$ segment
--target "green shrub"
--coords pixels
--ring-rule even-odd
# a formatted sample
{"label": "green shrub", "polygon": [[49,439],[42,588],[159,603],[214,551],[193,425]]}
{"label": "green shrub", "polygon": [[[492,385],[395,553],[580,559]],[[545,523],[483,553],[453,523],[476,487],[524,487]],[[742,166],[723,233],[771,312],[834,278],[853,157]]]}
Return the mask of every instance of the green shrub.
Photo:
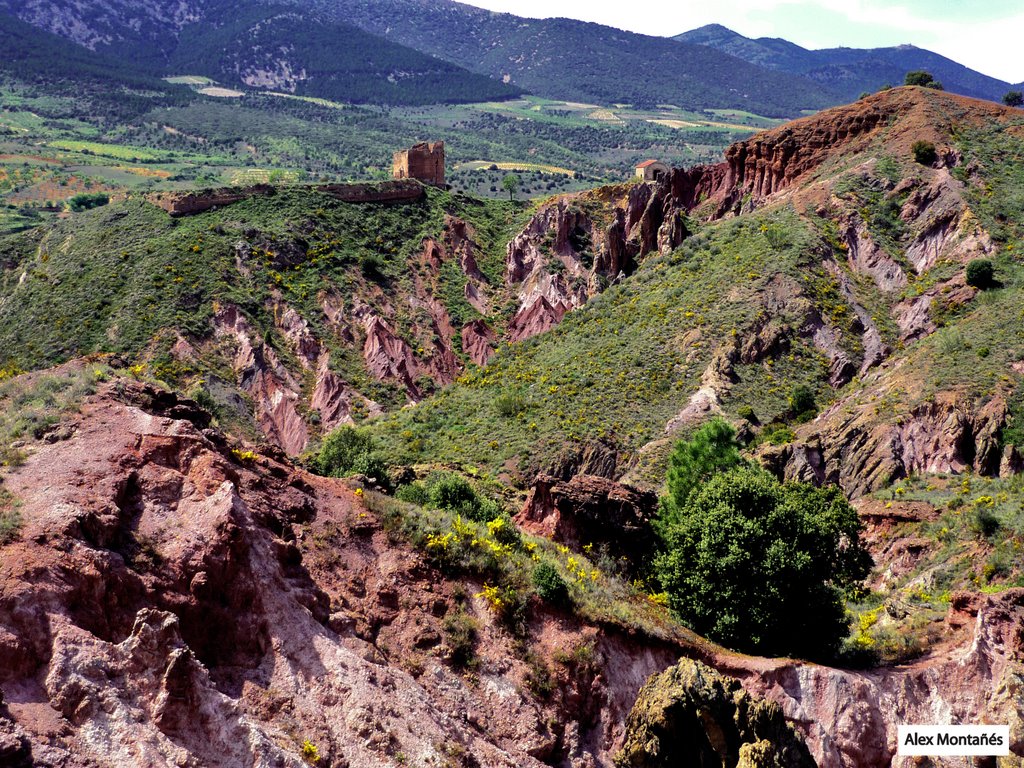
{"label": "green shrub", "polygon": [[900,180],[901,174],[899,166],[895,159],[888,156],[879,159],[875,166],[875,172],[881,177],[894,184]]}
{"label": "green shrub", "polygon": [[752,424],[757,424],[758,420],[755,412],[752,406],[748,405],[741,405],[737,410],[737,414],[739,417]]}
{"label": "green shrub", "polygon": [[452,473],[437,473],[428,478],[426,485],[429,505],[436,508],[456,513],[477,522],[489,522],[502,515],[502,510],[496,502],[478,494],[471,484],[462,476]]}
{"label": "green shrub", "polygon": [[965,275],[967,284],[983,290],[994,285],[994,266],[992,261],[988,259],[974,259],[969,262],[967,266]]}
{"label": "green shrub", "polygon": [[742,467],[714,476],[691,495],[678,517],[663,532],[663,551],[655,561],[655,571],[669,597],[669,605],[687,625],[699,633],[735,649],[770,655],[795,655],[807,658],[832,658],[848,631],[843,591],[861,582],[869,572],[872,559],[860,541],[861,522],[837,487],[818,488],[803,483],[782,484],[764,470]]}
{"label": "green shrub", "polygon": [[13,542],[18,538],[23,522],[20,512],[16,508],[4,511],[0,511],[0,545],[4,545]]}
{"label": "green shrub", "polygon": [[940,90],[944,89],[941,83],[935,79],[931,73],[924,70],[915,70],[907,73],[905,77],[905,85],[912,86],[920,86]]}
{"label": "green shrub", "polygon": [[205,410],[211,413],[215,413],[217,406],[216,402],[209,390],[203,383],[196,383],[187,391],[186,395],[197,403],[201,407]]}
{"label": "green shrub", "polygon": [[496,396],[494,400],[495,408],[500,415],[506,418],[515,417],[527,409],[527,403],[524,397],[518,392],[513,391],[511,392],[503,392]]}
{"label": "green shrub", "polygon": [[564,605],[568,602],[569,596],[568,586],[555,567],[547,562],[542,562],[536,566],[533,572],[533,583],[539,596],[546,602],[556,605]]}
{"label": "green shrub", "polygon": [[407,503],[415,504],[419,506],[426,506],[429,502],[429,494],[425,485],[420,482],[413,482],[399,487],[395,494],[396,498]]}
{"label": "green shrub", "polygon": [[934,144],[924,140],[916,140],[912,146],[912,153],[916,162],[923,165],[930,166],[937,160],[937,152]]}
{"label": "green shrub", "polygon": [[784,445],[792,442],[795,438],[795,433],[788,425],[775,423],[765,426],[760,433],[758,437],[758,443],[766,443],[772,445]]}
{"label": "green shrub", "polygon": [[362,274],[368,279],[373,280],[377,280],[382,276],[381,272],[382,264],[381,258],[374,254],[369,254],[362,257],[360,265]]}
{"label": "green shrub", "polygon": [[814,391],[808,386],[804,384],[798,384],[793,389],[789,398],[789,405],[790,411],[794,418],[798,418],[806,414],[813,414],[816,410]]}
{"label": "green shrub", "polygon": [[971,528],[975,535],[981,538],[988,539],[995,535],[1001,527],[1000,521],[993,511],[985,507],[979,507],[975,512],[974,518],[971,522]]}
{"label": "green shrub", "polygon": [[444,474],[437,477],[429,487],[429,502],[435,507],[451,511],[460,511],[466,507],[473,504],[477,499],[474,489],[466,479],[456,474]]}
{"label": "green shrub", "polygon": [[1024,94],[1018,90],[1013,90],[1007,92],[1003,97],[1003,102],[1006,106],[1015,107],[1020,107],[1024,102]]}
{"label": "green shrub", "polygon": [[473,668],[477,665],[476,646],[478,631],[478,623],[461,608],[445,617],[442,628],[449,651],[449,658],[454,667],[461,669]]}
{"label": "green shrub", "polygon": [[315,469],[319,474],[336,477],[344,477],[356,471],[356,464],[360,461],[367,461],[366,457],[373,452],[373,442],[368,433],[349,425],[342,425],[325,438],[319,454],[315,462]]}
{"label": "green shrub", "polygon": [[769,223],[761,225],[761,231],[772,250],[779,251],[787,247],[791,242],[790,235],[782,225],[778,223]]}
{"label": "green shrub", "polygon": [[388,463],[377,453],[363,453],[357,456],[351,468],[351,473],[363,475],[385,490],[390,488],[390,481]]}
{"label": "green shrub", "polygon": [[518,549],[522,543],[522,537],[520,531],[511,518],[507,513],[502,513],[487,522],[488,531],[491,536],[496,542]]}
{"label": "green shrub", "polygon": [[1000,440],[1002,445],[1011,445],[1024,449],[1024,387],[1019,389],[1009,398],[1007,420],[1000,432]]}
{"label": "green shrub", "polygon": [[104,193],[81,193],[69,198],[68,205],[71,211],[75,212],[79,212],[107,205],[110,200],[109,196]]}

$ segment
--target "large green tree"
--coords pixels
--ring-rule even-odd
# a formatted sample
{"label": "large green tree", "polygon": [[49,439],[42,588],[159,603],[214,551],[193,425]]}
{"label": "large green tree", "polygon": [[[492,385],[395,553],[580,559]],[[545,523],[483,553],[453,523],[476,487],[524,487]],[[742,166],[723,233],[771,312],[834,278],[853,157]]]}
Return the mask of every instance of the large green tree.
{"label": "large green tree", "polygon": [[662,529],[664,550],[656,559],[655,570],[669,596],[670,606],[688,626],[707,637],[735,649],[762,654],[827,659],[834,656],[848,631],[843,592],[865,579],[872,559],[859,540],[860,524],[856,514],[837,487],[818,488],[803,483],[782,483],[758,467],[738,466],[692,488],[675,520]]}
{"label": "large green tree", "polygon": [[702,425],[689,440],[679,440],[670,456],[666,479],[668,492],[661,500],[657,524],[663,535],[667,527],[678,521],[680,514],[685,507],[691,493],[716,474],[733,468],[743,463],[734,428],[724,420],[717,418]]}

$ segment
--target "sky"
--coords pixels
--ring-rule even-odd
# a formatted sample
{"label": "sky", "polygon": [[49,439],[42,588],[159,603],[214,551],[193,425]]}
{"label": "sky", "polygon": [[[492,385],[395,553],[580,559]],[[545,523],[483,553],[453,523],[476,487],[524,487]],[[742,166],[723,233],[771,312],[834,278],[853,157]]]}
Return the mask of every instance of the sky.
{"label": "sky", "polygon": [[1020,0],[713,0],[635,0],[608,2],[597,0],[462,0],[469,4],[493,10],[540,18],[561,16],[589,21],[651,35],[670,36],[711,23],[719,23],[749,37],[781,37],[808,48],[847,47],[881,47],[908,43],[932,50],[980,72],[1013,83],[1024,81],[1024,57],[1019,55],[1024,25],[1024,2]]}

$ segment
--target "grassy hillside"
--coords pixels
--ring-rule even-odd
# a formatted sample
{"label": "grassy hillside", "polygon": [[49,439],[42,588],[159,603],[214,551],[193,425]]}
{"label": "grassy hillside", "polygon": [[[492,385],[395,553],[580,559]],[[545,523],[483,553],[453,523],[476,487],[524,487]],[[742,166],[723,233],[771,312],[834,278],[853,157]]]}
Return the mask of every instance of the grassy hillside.
{"label": "grassy hillside", "polygon": [[[949,139],[962,155],[948,182],[944,171],[924,170],[902,146],[906,129],[895,122],[891,141],[886,130],[859,153],[833,157],[806,187],[765,209],[703,226],[674,253],[646,260],[635,276],[596,298],[548,334],[502,349],[486,369],[472,371],[428,403],[383,419],[374,427],[398,461],[420,461],[428,457],[470,463],[494,472],[517,466],[526,477],[587,444],[602,442],[619,450],[624,470],[639,461],[639,476],[657,481],[667,428],[709,377],[728,380],[720,389],[722,411],[739,423],[749,422],[759,443],[785,446],[802,428],[790,401],[798,385],[809,386],[819,412],[838,402],[847,412],[865,414],[866,424],[902,423],[942,392],[963,399],[966,408],[980,408],[995,395],[1019,387],[1024,338],[1019,321],[1024,275],[1020,262],[1024,122],[1007,114],[1006,120],[986,122],[967,116]],[[906,251],[932,230],[937,213],[904,208],[911,188],[954,189],[964,198],[964,228],[981,221],[999,283],[958,303],[942,303],[962,283],[967,256],[956,255],[967,231],[948,240],[944,257],[917,273],[907,261]],[[850,221],[862,221],[867,236],[907,272],[906,286],[883,290],[848,259]],[[864,360],[866,322],[872,323],[892,357],[879,374],[833,381],[835,359]],[[928,294],[937,296],[929,305],[934,325],[915,341],[897,323],[909,304]]]}
{"label": "grassy hillside", "polygon": [[[326,294],[342,297],[350,309],[357,296],[383,313],[396,299],[415,293],[414,257],[421,252],[424,237],[442,238],[446,214],[456,215],[474,227],[480,270],[498,282],[506,243],[523,219],[520,205],[475,201],[432,190],[422,202],[397,204],[346,204],[319,193],[298,188],[191,217],[176,220],[146,201],[132,200],[73,215],[52,227],[0,238],[0,350],[4,350],[0,368],[36,369],[91,352],[116,352],[135,362],[146,361],[153,373],[176,383],[186,382],[204,366],[182,367],[167,353],[180,333],[200,345],[212,336],[212,318],[218,306],[230,304],[242,308],[257,336],[277,348],[294,366],[294,358],[275,323],[280,319],[279,302],[296,310],[331,350],[333,364],[346,380],[386,405],[405,402],[400,391],[369,376],[364,367],[360,348],[332,335],[320,303]],[[463,276],[457,271],[442,271],[437,294],[454,318],[472,311],[461,295]],[[422,319],[404,300],[392,322],[398,333],[411,338]],[[224,358],[213,352],[208,364],[227,380],[234,379]]]}
{"label": "grassy hillside", "polygon": [[[633,452],[662,434],[665,424],[684,407],[719,344],[750,327],[758,308],[749,299],[780,272],[800,281],[826,282],[828,278],[812,258],[821,238],[791,211],[783,209],[765,217],[752,217],[707,227],[671,256],[647,259],[638,275],[597,297],[549,333],[501,350],[486,368],[473,371],[434,399],[375,424],[391,455],[401,461],[421,461],[430,456],[443,461],[463,461],[496,471],[512,458],[527,475],[551,463],[564,449],[603,439]],[[775,385],[758,390],[757,408],[766,421],[785,411],[789,385],[800,380],[821,384],[822,360],[811,345],[800,345],[771,371]],[[782,227],[787,233],[787,243],[775,250],[761,231],[762,226]],[[510,413],[507,402],[518,403]]]}

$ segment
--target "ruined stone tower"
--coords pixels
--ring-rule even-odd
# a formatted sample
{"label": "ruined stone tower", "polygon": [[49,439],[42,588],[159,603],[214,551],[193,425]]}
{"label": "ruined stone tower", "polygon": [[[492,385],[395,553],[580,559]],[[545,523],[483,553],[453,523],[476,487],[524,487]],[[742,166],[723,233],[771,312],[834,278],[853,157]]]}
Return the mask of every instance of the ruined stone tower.
{"label": "ruined stone tower", "polygon": [[398,179],[412,178],[432,185],[441,187],[445,186],[445,153],[443,140],[431,143],[419,143],[406,150],[394,153],[393,160],[393,178]]}

